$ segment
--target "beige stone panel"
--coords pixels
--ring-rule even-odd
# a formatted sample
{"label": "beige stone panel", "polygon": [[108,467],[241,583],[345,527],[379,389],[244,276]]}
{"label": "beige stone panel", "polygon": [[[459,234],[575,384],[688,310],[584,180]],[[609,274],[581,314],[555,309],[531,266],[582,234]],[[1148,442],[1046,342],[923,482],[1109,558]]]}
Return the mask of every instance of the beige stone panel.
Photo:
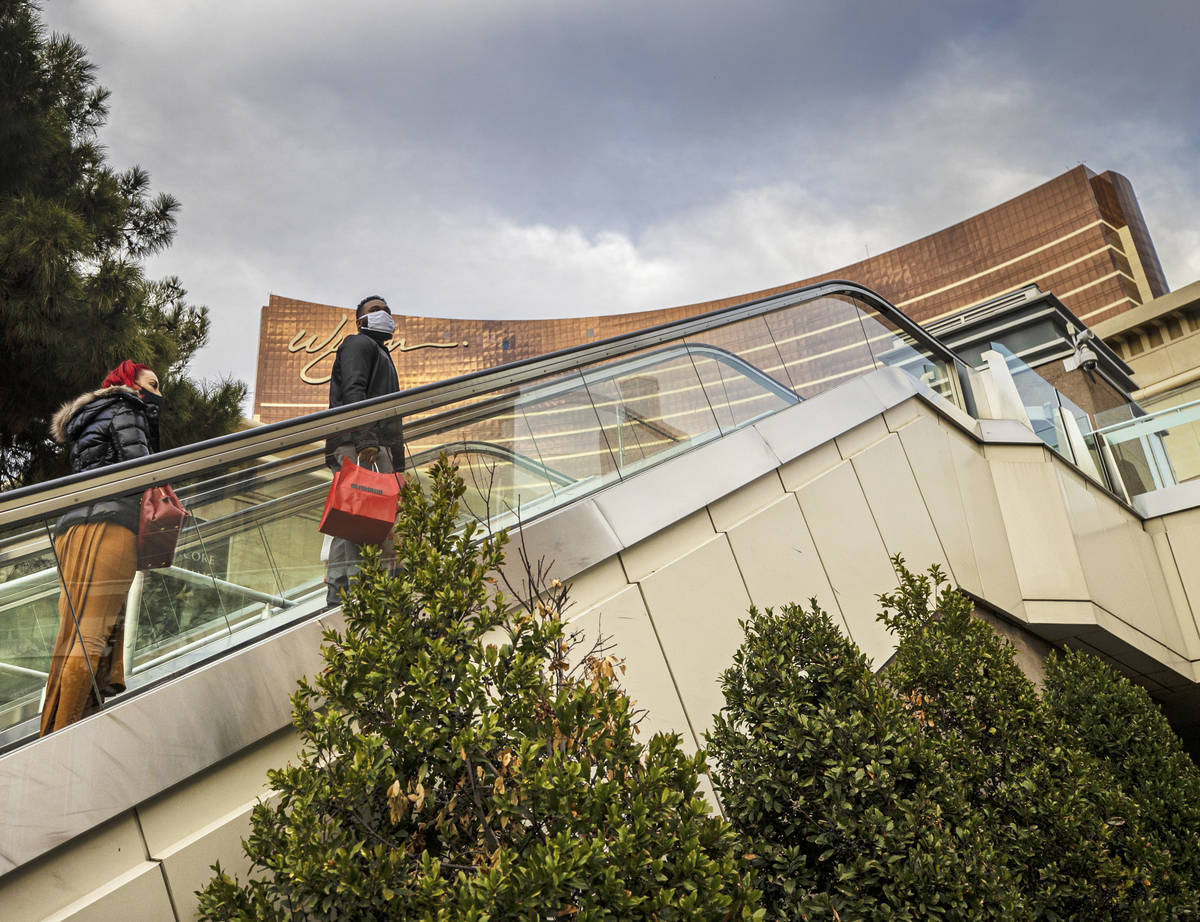
{"label": "beige stone panel", "polygon": [[811,451],[780,466],[778,471],[785,490],[795,491],[843,462],[835,442],[829,442]]}
{"label": "beige stone panel", "polygon": [[1078,551],[1092,599],[1097,605],[1144,636],[1148,642],[1133,641],[1143,652],[1151,653],[1160,645],[1174,652],[1175,657],[1184,655],[1186,647],[1166,582],[1150,537],[1137,517],[1098,488],[1062,464],[1055,464],[1075,534]]}
{"label": "beige stone panel", "polygon": [[1197,623],[1196,615],[1189,603],[1166,529],[1161,518],[1144,523],[1153,542],[1155,557],[1170,597],[1171,605],[1184,641],[1184,653],[1191,660],[1200,659],[1200,627]]}
{"label": "beige stone panel", "polygon": [[710,518],[717,532],[726,532],[743,520],[775,502],[785,494],[778,472],[772,472],[755,480],[736,491],[709,504]]}
{"label": "beige stone panel", "polygon": [[1149,589],[1150,611],[1154,611],[1164,644],[1183,657],[1190,660],[1194,657],[1195,637],[1190,636],[1191,620],[1188,616],[1186,621],[1182,618],[1159,558],[1153,537],[1137,526],[1127,526],[1133,533],[1140,563]]}
{"label": "beige stone panel", "polygon": [[898,432],[912,423],[925,418],[929,412],[921,400],[913,398],[885,411],[883,415],[886,426],[892,432]]}
{"label": "beige stone panel", "polygon": [[639,737],[644,743],[656,732],[678,732],[682,738],[684,748],[691,754],[697,750],[698,742],[693,732],[638,586],[627,586],[621,591],[591,607],[571,620],[572,629],[583,628],[589,642],[601,634],[612,639],[617,645],[610,654],[624,659],[626,670],[620,679],[631,699],[647,712],[639,725]]}
{"label": "beige stone panel", "polygon": [[147,857],[134,813],[129,811],[51,852],[0,878],[0,919],[42,919],[87,896],[112,881],[140,868]]}
{"label": "beige stone panel", "polygon": [[950,572],[949,565],[925,504],[898,437],[893,434],[856,455],[851,461],[889,555],[902,554],[910,568],[923,571],[933,564],[939,565],[944,572]]}
{"label": "beige stone panel", "polygon": [[807,605],[809,598],[816,597],[819,605],[835,619],[841,619],[840,609],[795,496],[789,493],[729,531],[728,538],[752,602],[760,608],[776,607],[792,601]]}
{"label": "beige stone panel", "polygon": [[[1039,463],[1048,464],[1051,454],[1050,449],[1034,436],[1030,443],[1022,444],[1009,444],[987,443],[983,444],[983,454],[989,463],[1032,464]],[[1018,428],[1025,434],[1032,436],[1031,431],[1021,423]],[[1002,420],[997,422],[1012,424],[1012,420]]]}
{"label": "beige stone panel", "polygon": [[838,436],[835,441],[839,452],[843,459],[849,458],[888,436],[887,426],[882,414]]}
{"label": "beige stone panel", "polygon": [[851,464],[846,462],[796,492],[800,505],[850,636],[876,665],[881,665],[895,649],[894,639],[876,618],[879,608],[876,595],[896,588],[897,580],[870,509]]}
{"label": "beige stone panel", "polygon": [[1090,601],[1072,600],[1025,600],[1025,612],[1028,623],[1039,626],[1037,633],[1050,641],[1057,642],[1086,632],[1095,626],[1097,617],[1095,606]]}
{"label": "beige stone panel", "polygon": [[1173,364],[1168,350],[1162,349],[1157,349],[1137,357],[1130,364],[1135,369],[1136,381],[1142,388],[1171,376],[1179,370]]}
{"label": "beige stone panel", "polygon": [[[1054,468],[1040,449],[1012,446],[988,446],[987,455],[1023,599],[1078,600],[1089,598],[1089,591],[1075,545],[1074,534]],[[993,448],[1007,449],[994,453]]]}
{"label": "beige stone panel", "polygon": [[[1079,558],[1088,589],[1086,597],[1107,610],[1130,618],[1139,616],[1134,608],[1151,609],[1150,591],[1133,538],[1110,508],[1104,507],[1080,479],[1060,464],[1055,464],[1055,471],[1065,503]],[[1122,509],[1122,514],[1132,521],[1130,514]]]}
{"label": "beige stone panel", "polygon": [[706,507],[620,552],[620,558],[625,570],[628,582],[636,582],[683,556],[713,537],[715,533]]}
{"label": "beige stone panel", "polygon": [[619,558],[614,556],[565,581],[569,583],[569,598],[572,606],[567,611],[569,617],[592,606],[601,600],[609,597],[629,585]]}
{"label": "beige stone panel", "polygon": [[990,466],[972,441],[955,429],[942,427],[958,486],[968,529],[970,551],[974,558],[984,599],[993,607],[1017,617],[1022,615],[1022,597],[1006,527]]}
{"label": "beige stone panel", "polygon": [[156,922],[175,919],[161,870],[156,863],[142,862],[138,867],[127,872],[59,912],[47,917],[46,922],[110,922],[117,920]]}
{"label": "beige stone panel", "polygon": [[173,846],[159,857],[170,894],[180,921],[197,919],[198,902],[196,892],[208,883],[213,875],[211,867],[217,861],[224,871],[244,881],[250,869],[250,863],[243,852],[241,842],[250,832],[251,811],[257,801],[252,801],[220,817]]}
{"label": "beige stone panel", "polygon": [[1168,546],[1167,551],[1176,564],[1176,570],[1186,601],[1186,609],[1191,615],[1191,631],[1200,631],[1200,544],[1200,509],[1189,509],[1163,518]]}
{"label": "beige stone panel", "polygon": [[279,768],[296,759],[301,744],[294,731],[289,727],[194,778],[182,783],[141,805],[138,812],[150,858],[159,858],[177,844],[211,823],[215,817],[224,815],[269,792],[266,774],[268,769]]}
{"label": "beige stone panel", "polygon": [[949,561],[949,575],[956,584],[980,597],[985,595],[973,549],[974,538],[969,528],[957,474],[950,449],[950,436],[928,415],[918,418],[898,432],[898,437],[944,553]]}
{"label": "beige stone panel", "polygon": [[738,621],[744,618],[750,605],[731,549],[725,535],[718,535],[684,556],[646,576],[641,582],[643,597],[692,726],[700,740],[711,725],[711,718],[724,704],[719,682],[721,673],[729,664],[744,635]]}

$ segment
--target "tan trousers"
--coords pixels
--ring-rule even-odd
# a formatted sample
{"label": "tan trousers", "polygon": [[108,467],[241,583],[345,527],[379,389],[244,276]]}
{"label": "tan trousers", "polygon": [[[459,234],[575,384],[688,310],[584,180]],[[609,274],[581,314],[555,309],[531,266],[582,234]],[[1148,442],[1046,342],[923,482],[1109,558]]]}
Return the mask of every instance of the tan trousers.
{"label": "tan trousers", "polygon": [[125,689],[123,656],[124,610],[128,592],[136,571],[137,553],[136,535],[126,527],[108,522],[73,525],[54,541],[60,570],[59,629],[52,657],[41,723],[42,736],[68,725],[97,710],[104,696]]}

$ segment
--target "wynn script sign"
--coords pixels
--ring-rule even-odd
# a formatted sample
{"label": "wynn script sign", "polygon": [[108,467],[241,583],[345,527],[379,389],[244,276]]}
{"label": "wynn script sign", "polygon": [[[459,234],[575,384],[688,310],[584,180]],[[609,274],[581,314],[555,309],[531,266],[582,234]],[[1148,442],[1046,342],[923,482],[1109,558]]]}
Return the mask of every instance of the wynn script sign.
{"label": "wynn script sign", "polygon": [[[317,373],[315,369],[322,361],[334,355],[342,342],[349,333],[343,332],[350,318],[343,318],[327,338],[319,342],[317,334],[309,335],[306,329],[299,330],[292,338],[287,346],[289,354],[303,353],[315,356],[303,366],[299,376],[304,383],[311,385],[320,385],[330,382],[332,368],[322,374]],[[386,347],[389,352],[408,352],[426,348],[441,349],[466,348],[469,342],[429,342],[409,344],[404,337],[387,342]]]}

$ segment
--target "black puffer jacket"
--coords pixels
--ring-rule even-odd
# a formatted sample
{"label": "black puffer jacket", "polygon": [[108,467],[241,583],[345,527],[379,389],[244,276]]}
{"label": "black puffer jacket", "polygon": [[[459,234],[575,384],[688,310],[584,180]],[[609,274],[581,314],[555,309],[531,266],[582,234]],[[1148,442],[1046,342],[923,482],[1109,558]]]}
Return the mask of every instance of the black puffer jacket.
{"label": "black puffer jacket", "polygon": [[[53,417],[51,431],[58,442],[70,445],[70,461],[73,472],[89,471],[120,462],[146,456],[157,450],[157,408],[141,400],[136,389],[118,385],[84,394],[61,407]],[[57,523],[56,534],[73,525],[87,522],[112,521],[137,532],[140,495],[101,500],[69,511]]]}
{"label": "black puffer jacket", "polygon": [[[386,340],[381,333],[363,332],[347,336],[338,349],[331,376],[329,406],[334,408],[397,392],[399,387],[398,377],[391,356],[383,345]],[[333,452],[339,445],[353,443],[357,451],[374,445],[390,449],[394,466],[399,470],[403,462],[402,422],[399,416],[328,438],[326,449],[326,460],[332,467],[336,467]]]}

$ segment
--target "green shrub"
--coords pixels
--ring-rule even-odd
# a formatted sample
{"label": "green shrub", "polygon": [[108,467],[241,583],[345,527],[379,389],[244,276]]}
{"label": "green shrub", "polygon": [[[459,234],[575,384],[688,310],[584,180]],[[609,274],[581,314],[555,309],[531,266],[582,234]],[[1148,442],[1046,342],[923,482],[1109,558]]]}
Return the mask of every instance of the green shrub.
{"label": "green shrub", "polygon": [[896,654],[880,674],[815,604],[749,613],[743,642],[722,680],[726,703],[709,736],[716,788],[744,844],[769,914],[777,919],[901,919],[1196,920],[1200,857],[1200,773],[1147,695],[1093,658],[1075,654],[1050,657],[1044,697],[1016,666],[1013,646],[973,614],[973,601],[946,583],[938,568],[914,575],[897,556],[898,589],[881,596],[881,620],[899,640]]}
{"label": "green shrub", "polygon": [[1200,771],[1182,747],[1182,743],[1146,690],[1129,681],[1097,658],[1085,653],[1070,651],[1049,656],[1043,697],[1060,724],[1071,729],[1074,744],[1105,763],[1121,789],[1137,803],[1144,829],[1169,856],[1170,874],[1159,886],[1167,893],[1178,918],[1200,918]]}
{"label": "green shrub", "polygon": [[1041,699],[1015,662],[1013,646],[984,622],[972,617],[973,602],[946,583],[937,566],[926,575],[912,574],[899,556],[892,560],[901,581],[897,591],[881,596],[882,620],[899,638],[897,653],[882,677],[965,787],[969,805],[981,819],[1027,900],[1029,918],[1051,920],[1172,919],[1176,903],[1163,885],[1169,864],[1165,851],[1155,843],[1134,799],[1123,792],[1107,764],[1077,745],[1070,725]]}
{"label": "green shrub", "polygon": [[743,625],[746,637],[721,681],[726,703],[707,738],[714,761],[714,782],[730,821],[744,838],[769,917],[780,919],[822,918],[900,920],[1014,918],[1019,901],[950,773],[901,702],[877,682],[865,657],[812,601],[810,610],[791,604],[778,611],[753,609]]}
{"label": "green shrub", "polygon": [[407,569],[401,578],[387,578],[373,558],[345,602],[346,631],[326,633],[323,671],[294,695],[294,720],[305,745],[297,763],[268,774],[278,798],[255,808],[244,849],[252,864],[251,879],[239,883],[220,870],[199,896],[205,919],[641,920],[754,919],[755,897],[729,825],[711,815],[697,787],[704,759],[685,755],[674,735],[657,735],[645,746],[636,741],[630,702],[617,685],[612,658],[599,649],[575,650],[560,617],[567,595],[559,584],[534,586],[528,607],[511,615],[490,574],[501,564],[504,539],[459,530],[456,516],[464,485],[444,458],[435,465],[428,499],[413,482],[404,488],[396,547]]}

